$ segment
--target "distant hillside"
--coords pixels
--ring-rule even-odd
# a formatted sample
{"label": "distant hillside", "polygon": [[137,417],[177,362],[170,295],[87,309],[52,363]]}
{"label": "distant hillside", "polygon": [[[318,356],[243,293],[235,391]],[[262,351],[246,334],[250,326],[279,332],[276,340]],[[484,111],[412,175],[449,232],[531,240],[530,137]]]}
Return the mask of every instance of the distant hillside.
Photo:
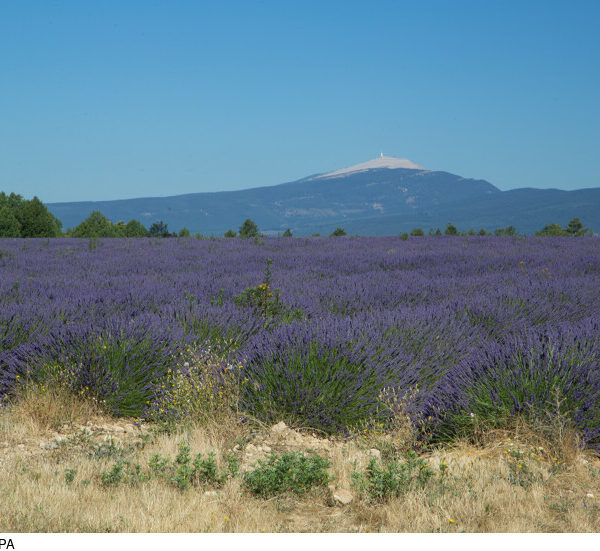
{"label": "distant hillside", "polygon": [[94,210],[99,210],[112,221],[136,219],[148,227],[155,221],[163,220],[172,232],[186,227],[194,233],[221,235],[230,228],[236,230],[247,217],[253,219],[265,234],[278,234],[290,227],[294,235],[328,234],[337,226],[343,226],[348,233],[375,235],[397,234],[415,228],[444,228],[449,221],[462,230],[485,228],[489,230],[513,224],[520,233],[531,233],[552,222],[564,225],[576,215],[596,233],[600,233],[600,188],[567,191],[524,188],[502,192],[485,180],[469,179],[445,172],[428,171],[405,159],[381,157],[366,163],[280,185],[228,192],[187,194],[176,196],[93,202],[52,203],[48,205],[49,210],[62,221],[64,228],[72,228],[81,222]]}

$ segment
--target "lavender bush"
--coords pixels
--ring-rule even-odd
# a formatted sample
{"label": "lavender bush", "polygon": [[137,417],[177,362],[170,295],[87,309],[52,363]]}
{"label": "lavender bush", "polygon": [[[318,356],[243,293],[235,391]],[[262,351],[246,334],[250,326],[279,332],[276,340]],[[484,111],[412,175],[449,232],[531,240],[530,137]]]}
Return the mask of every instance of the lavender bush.
{"label": "lavender bush", "polygon": [[[378,398],[385,387],[404,399],[406,413],[416,425],[427,423],[429,433],[441,438],[468,430],[470,413],[492,420],[520,412],[538,418],[551,414],[559,395],[560,413],[579,429],[587,446],[600,447],[598,400],[599,391],[600,253],[597,238],[441,237],[324,238],[243,240],[231,239],[99,239],[92,248],[86,239],[0,239],[0,396],[10,398],[27,377],[39,382],[50,379],[57,369],[74,390],[86,388],[118,415],[143,415],[162,392],[168,370],[181,368],[187,348],[209,349],[242,366],[240,377],[247,379],[240,403],[249,413],[267,420],[282,419],[332,432],[370,421],[384,422],[392,413]],[[267,259],[271,259],[268,289],[264,288]]]}

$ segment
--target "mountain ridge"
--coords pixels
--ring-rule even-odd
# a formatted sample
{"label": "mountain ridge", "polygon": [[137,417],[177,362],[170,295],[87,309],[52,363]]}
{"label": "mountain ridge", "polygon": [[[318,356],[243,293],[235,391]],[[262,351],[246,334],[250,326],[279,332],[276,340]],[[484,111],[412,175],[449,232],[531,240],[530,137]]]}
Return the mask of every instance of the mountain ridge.
{"label": "mountain ridge", "polygon": [[[544,225],[554,222],[564,224],[577,215],[595,232],[600,232],[600,187],[569,191],[554,189],[520,188],[503,192],[485,180],[466,178],[448,172],[427,170],[406,159],[380,156],[376,159],[341,169],[271,186],[262,186],[236,191],[203,192],[159,197],[148,197],[103,201],[49,203],[48,209],[62,221],[65,228],[76,226],[94,210],[99,210],[112,221],[138,219],[147,227],[159,219],[167,223],[172,231],[186,227],[194,233],[221,235],[229,229],[237,229],[244,219],[251,218],[265,234],[275,235],[290,227],[295,236],[330,232],[340,225],[351,233],[370,235],[396,234],[416,228],[444,227],[449,221],[461,229],[491,229],[513,225],[521,232],[532,233]],[[401,164],[410,164],[420,168],[392,168]],[[383,167],[376,164],[387,164],[393,167]]]}

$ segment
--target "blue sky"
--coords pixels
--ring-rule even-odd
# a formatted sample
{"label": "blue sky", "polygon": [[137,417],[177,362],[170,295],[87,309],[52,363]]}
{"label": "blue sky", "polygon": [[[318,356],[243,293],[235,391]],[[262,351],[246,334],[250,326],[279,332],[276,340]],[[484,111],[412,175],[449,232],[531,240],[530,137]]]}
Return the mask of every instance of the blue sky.
{"label": "blue sky", "polygon": [[428,168],[488,180],[501,189],[530,186],[568,189],[599,187],[600,119],[600,1],[525,1],[313,2],[57,1],[0,1],[0,189],[41,198],[44,202],[112,199],[238,189],[272,185],[366,161],[380,154],[406,157]]}

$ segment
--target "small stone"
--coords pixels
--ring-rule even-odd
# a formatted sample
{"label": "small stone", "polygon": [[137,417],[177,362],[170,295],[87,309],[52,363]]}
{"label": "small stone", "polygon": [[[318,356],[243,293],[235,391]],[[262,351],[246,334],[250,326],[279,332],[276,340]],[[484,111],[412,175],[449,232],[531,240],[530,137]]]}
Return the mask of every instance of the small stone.
{"label": "small stone", "polygon": [[587,492],[586,497],[593,499],[595,497],[593,493],[588,493]]}
{"label": "small stone", "polygon": [[264,445],[263,444],[262,449],[265,453],[270,453],[271,451],[271,447],[267,446],[268,445]]}
{"label": "small stone", "polygon": [[373,448],[368,451],[368,455],[377,459],[381,459],[381,454],[380,450],[376,449],[377,448]]}
{"label": "small stone", "polygon": [[5,441],[0,444],[0,447],[4,448],[9,447],[9,443],[6,441]]}
{"label": "small stone", "polygon": [[257,453],[260,450],[253,444],[248,444],[246,447],[246,453],[251,454]]}
{"label": "small stone", "polygon": [[348,505],[353,501],[354,497],[352,493],[348,490],[344,489],[335,489],[332,493],[333,500],[337,503],[344,505]]}
{"label": "small stone", "polygon": [[23,450],[25,449],[25,444],[18,444],[17,447],[18,449]]}
{"label": "small stone", "polygon": [[59,448],[57,442],[53,441],[50,441],[40,446],[43,447],[45,449],[51,450]]}
{"label": "small stone", "polygon": [[277,433],[282,433],[288,428],[286,424],[282,421],[271,427],[271,431]]}
{"label": "small stone", "polygon": [[208,497],[214,497],[218,495],[218,492],[213,490],[209,490],[204,492],[204,495]]}
{"label": "small stone", "polygon": [[118,425],[116,425],[113,427],[113,431],[116,432],[125,432],[125,429],[122,427]]}

